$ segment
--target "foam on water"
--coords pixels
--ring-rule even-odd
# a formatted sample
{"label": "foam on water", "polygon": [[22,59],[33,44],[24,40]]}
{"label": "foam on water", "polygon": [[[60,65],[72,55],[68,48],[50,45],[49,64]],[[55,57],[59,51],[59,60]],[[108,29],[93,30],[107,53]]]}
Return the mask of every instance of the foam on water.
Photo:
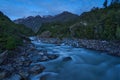
{"label": "foam on water", "polygon": [[[103,52],[102,52],[91,50],[86,49],[82,48],[75,48],[70,46],[66,46],[65,44],[60,45],[60,46],[53,44],[47,44],[35,41],[31,42],[36,45],[36,47],[40,48],[41,46],[46,49],[47,49],[48,53],[54,54],[55,51],[55,54],[59,54],[60,56],[60,57],[54,60],[49,61],[45,62],[39,62],[35,64],[43,64],[46,68],[46,70],[44,72],[52,72],[57,74],[59,74],[53,77],[49,76],[48,75],[47,80],[120,80],[120,58],[111,56],[109,55],[103,54]],[[70,57],[73,59],[69,61],[63,61],[63,57],[64,58],[66,57]],[[31,80],[38,80],[38,75],[37,76],[33,76]],[[40,75],[44,74],[42,73],[43,74],[39,74]],[[48,73],[50,74],[52,73]]]}

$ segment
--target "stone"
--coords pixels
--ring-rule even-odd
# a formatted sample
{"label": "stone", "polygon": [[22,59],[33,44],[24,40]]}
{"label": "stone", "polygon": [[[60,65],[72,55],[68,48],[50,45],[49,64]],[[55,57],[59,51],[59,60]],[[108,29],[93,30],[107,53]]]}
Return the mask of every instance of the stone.
{"label": "stone", "polygon": [[0,53],[0,64],[4,62],[3,61],[6,59],[8,52],[7,54],[8,51],[7,50],[2,53]]}
{"label": "stone", "polygon": [[19,66],[23,66],[23,62],[21,61],[15,63],[17,64],[15,65]]}
{"label": "stone", "polygon": [[22,80],[22,77],[18,74],[14,74],[7,80]]}
{"label": "stone", "polygon": [[19,74],[22,78],[22,80],[27,80],[27,79],[29,75],[27,71],[25,71],[21,70],[20,72],[19,70]]}
{"label": "stone", "polygon": [[35,51],[36,49],[34,46],[33,47],[29,47],[31,48],[27,50],[27,52],[31,51]]}
{"label": "stone", "polygon": [[64,56],[63,61],[71,61],[73,59],[70,57],[65,57]]}
{"label": "stone", "polygon": [[29,70],[30,74],[38,74],[42,72],[44,72],[42,71],[46,68],[45,67],[39,64],[32,66],[31,67]]}
{"label": "stone", "polygon": [[29,60],[28,61],[24,61],[23,64],[26,68],[27,67],[33,62]]}
{"label": "stone", "polygon": [[40,61],[46,61],[50,59],[46,56],[42,56],[44,57],[41,57]]}
{"label": "stone", "polygon": [[4,79],[6,77],[7,73],[4,71],[2,72],[0,72],[0,80]]}
{"label": "stone", "polygon": [[22,56],[20,59],[21,61],[25,61],[25,57]]}
{"label": "stone", "polygon": [[58,55],[56,54],[49,54],[48,57],[50,59],[54,59],[58,58]]}
{"label": "stone", "polygon": [[14,69],[11,64],[8,64],[0,66],[0,69],[9,71],[11,71],[9,72],[14,71]]}
{"label": "stone", "polygon": [[6,78],[10,77],[12,73],[12,70],[11,72],[4,69],[1,69],[0,67],[0,80],[4,80]]}
{"label": "stone", "polygon": [[45,54],[42,52],[37,53],[42,56]]}

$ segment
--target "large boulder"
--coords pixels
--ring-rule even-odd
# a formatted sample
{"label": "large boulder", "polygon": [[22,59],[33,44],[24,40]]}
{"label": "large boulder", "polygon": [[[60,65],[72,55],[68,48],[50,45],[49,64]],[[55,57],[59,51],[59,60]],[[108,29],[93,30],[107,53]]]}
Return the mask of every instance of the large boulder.
{"label": "large boulder", "polygon": [[64,57],[63,60],[64,62],[69,61],[73,60],[72,59],[72,58],[68,56],[69,57]]}

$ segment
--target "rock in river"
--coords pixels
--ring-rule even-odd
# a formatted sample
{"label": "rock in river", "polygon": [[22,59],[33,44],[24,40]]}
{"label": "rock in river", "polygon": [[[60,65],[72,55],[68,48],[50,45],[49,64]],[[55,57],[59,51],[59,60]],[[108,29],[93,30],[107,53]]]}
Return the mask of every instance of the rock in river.
{"label": "rock in river", "polygon": [[55,59],[59,57],[57,54],[49,54],[48,57],[50,59]]}
{"label": "rock in river", "polygon": [[64,56],[63,61],[71,61],[73,59],[70,57],[65,57]]}
{"label": "rock in river", "polygon": [[30,74],[38,74],[42,72],[44,72],[42,71],[46,68],[45,67],[39,64],[33,66],[31,66],[30,71],[29,70]]}

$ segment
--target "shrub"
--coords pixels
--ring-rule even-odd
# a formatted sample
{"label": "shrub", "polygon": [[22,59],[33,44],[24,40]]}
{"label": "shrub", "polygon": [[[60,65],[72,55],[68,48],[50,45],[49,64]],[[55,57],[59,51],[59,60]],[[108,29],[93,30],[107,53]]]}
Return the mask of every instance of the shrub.
{"label": "shrub", "polygon": [[7,39],[6,45],[6,49],[14,49],[15,48],[17,44],[15,38],[13,36],[9,36]]}

